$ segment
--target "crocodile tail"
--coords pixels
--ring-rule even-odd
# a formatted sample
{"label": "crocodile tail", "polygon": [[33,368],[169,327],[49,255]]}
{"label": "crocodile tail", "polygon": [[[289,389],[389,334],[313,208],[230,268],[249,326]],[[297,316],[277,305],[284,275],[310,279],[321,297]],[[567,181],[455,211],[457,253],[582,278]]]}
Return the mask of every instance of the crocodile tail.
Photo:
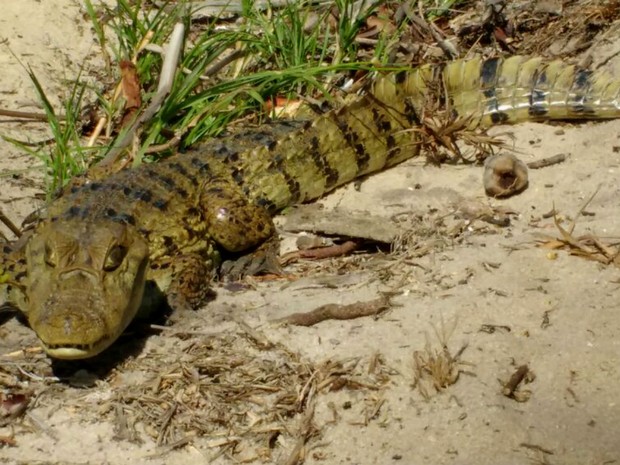
{"label": "crocodile tail", "polygon": [[557,119],[600,119],[620,117],[620,81],[603,72],[594,72],[558,61],[546,61],[537,57],[514,56],[509,58],[500,58],[460,60],[443,65],[428,65],[412,70],[380,76],[365,96],[337,110],[324,114],[297,131],[267,146],[262,146],[244,153],[231,163],[234,177],[250,198],[274,212],[293,204],[312,200],[356,178],[382,169],[417,155],[420,151],[419,132],[420,118],[430,110],[429,102],[438,102],[438,110],[448,110],[453,117],[467,118],[470,127],[487,127],[491,125]]}
{"label": "crocodile tail", "polygon": [[486,59],[479,57],[469,60],[459,60],[443,66],[425,66],[407,75],[401,90],[406,95],[412,96],[415,101],[422,102],[433,92],[441,92],[448,97],[445,104],[454,114],[470,119],[472,127],[486,127],[496,124],[512,124],[523,121],[607,119],[620,117],[620,81],[605,71],[593,71],[557,60],[547,61],[540,57],[513,56],[508,58],[492,58]]}

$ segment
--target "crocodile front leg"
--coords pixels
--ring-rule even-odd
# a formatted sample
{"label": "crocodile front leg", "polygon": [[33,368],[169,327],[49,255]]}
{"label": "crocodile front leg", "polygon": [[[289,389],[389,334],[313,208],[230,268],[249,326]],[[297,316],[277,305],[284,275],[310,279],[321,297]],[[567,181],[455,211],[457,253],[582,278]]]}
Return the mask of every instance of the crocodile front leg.
{"label": "crocodile front leg", "polygon": [[265,208],[251,202],[237,185],[226,179],[218,178],[203,186],[201,192],[200,203],[203,209],[206,223],[208,227],[209,237],[224,251],[235,253],[246,252],[258,246],[271,237],[275,235],[275,227],[271,217]]}
{"label": "crocodile front leg", "polygon": [[279,248],[279,241],[272,218],[266,209],[259,205],[250,202],[237,186],[224,182],[213,184],[204,189],[204,205],[206,205],[206,216],[210,229],[210,235],[223,250],[237,255],[236,259],[226,261],[222,266],[221,273],[234,279],[247,275],[254,275],[267,272],[277,274],[281,272],[277,255]]}
{"label": "crocodile front leg", "polygon": [[215,267],[211,259],[206,260],[198,254],[187,254],[173,258],[170,264],[171,272],[171,281],[167,293],[167,303],[174,312],[182,312],[188,310],[194,310],[205,304],[215,296],[210,286],[210,282],[212,281]]}
{"label": "crocodile front leg", "polygon": [[262,207],[251,203],[233,181],[224,177],[217,176],[204,181],[199,190],[198,199],[191,208],[200,212],[199,229],[188,229],[186,235],[194,238],[192,245],[184,249],[171,249],[152,263],[149,278],[157,283],[157,287],[164,293],[168,304],[175,313],[198,308],[206,304],[215,295],[209,286],[221,263],[221,255],[247,256],[262,255],[263,245],[277,240],[274,224],[268,212]]}

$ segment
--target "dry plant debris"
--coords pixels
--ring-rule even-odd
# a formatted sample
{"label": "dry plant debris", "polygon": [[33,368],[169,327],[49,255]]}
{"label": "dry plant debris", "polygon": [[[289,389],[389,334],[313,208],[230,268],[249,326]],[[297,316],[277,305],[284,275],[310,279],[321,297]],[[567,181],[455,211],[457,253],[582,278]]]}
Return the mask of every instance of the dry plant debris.
{"label": "dry plant debris", "polygon": [[[214,449],[213,457],[224,454],[236,461],[277,461],[281,463],[301,463],[309,445],[322,434],[312,420],[318,393],[325,390],[354,389],[379,389],[388,381],[386,372],[376,368],[373,372],[364,369],[360,359],[329,361],[319,364],[307,363],[283,347],[273,344],[268,348],[256,342],[254,335],[229,335],[202,337],[190,339],[178,361],[170,363],[166,356],[150,356],[130,361],[122,369],[123,375],[113,381],[115,395],[106,408],[115,418],[118,437],[128,440],[139,440],[141,434],[146,433],[167,449],[183,446],[199,435],[208,437],[208,447]],[[139,385],[124,383],[123,378],[133,371],[138,371],[150,379]]]}
{"label": "dry plant debris", "polygon": [[620,249],[618,245],[620,243],[617,239],[610,243],[605,243],[605,241],[593,234],[585,234],[578,236],[574,235],[577,220],[585,211],[587,207],[598,191],[598,188],[578,211],[570,225],[567,229],[563,227],[554,206],[552,211],[553,215],[554,223],[560,234],[559,238],[550,237],[546,235],[538,240],[539,245],[544,248],[554,250],[568,250],[571,255],[578,256],[607,265],[613,264],[620,267]]}
{"label": "dry plant debris", "polygon": [[448,341],[456,328],[457,321],[453,320],[447,327],[442,317],[439,329],[434,326],[433,328],[440,345],[439,349],[434,349],[427,335],[425,349],[413,352],[413,361],[414,377],[413,388],[417,388],[424,399],[429,400],[432,394],[430,388],[433,388],[437,392],[441,392],[458,381],[460,374],[462,373],[461,366],[467,364],[460,359],[467,346],[465,344],[454,356],[448,348]]}

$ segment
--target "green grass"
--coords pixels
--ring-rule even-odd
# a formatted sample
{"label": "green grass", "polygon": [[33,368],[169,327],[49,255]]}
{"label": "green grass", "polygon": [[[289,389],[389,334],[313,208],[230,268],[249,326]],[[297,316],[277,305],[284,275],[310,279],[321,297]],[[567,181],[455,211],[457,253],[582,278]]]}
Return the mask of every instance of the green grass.
{"label": "green grass", "polygon": [[38,79],[31,69],[27,70],[43,108],[54,143],[41,148],[33,147],[15,139],[4,137],[8,141],[14,144],[43,162],[43,166],[46,173],[46,184],[48,196],[52,194],[67,183],[72,177],[84,171],[87,167],[88,153],[100,151],[100,148],[87,148],[82,145],[81,127],[83,99],[86,88],[85,84],[81,83],[79,77],[70,88],[68,94],[64,100],[63,115],[58,115],[46,95]]}
{"label": "green grass", "polygon": [[[156,91],[163,58],[152,46],[165,46],[176,22],[183,22],[187,28],[184,52],[170,93],[159,110],[140,130],[139,148],[133,147],[134,164],[141,163],[146,156],[150,162],[169,154],[172,150],[146,155],[148,147],[167,143],[173,135],[180,138],[180,149],[197,144],[205,138],[219,134],[233,121],[253,113],[258,121],[269,116],[264,109],[265,102],[275,96],[294,98],[309,96],[330,99],[334,92],[334,86],[341,84],[344,78],[361,69],[372,70],[376,64],[385,64],[398,36],[381,35],[371,57],[365,49],[364,60],[359,62],[360,50],[356,39],[368,16],[374,13],[383,2],[377,2],[362,13],[356,12],[352,0],[335,0],[335,7],[338,12],[335,19],[330,18],[330,12],[313,9],[302,2],[294,3],[277,10],[258,11],[251,0],[243,0],[243,20],[234,23],[214,20],[192,25],[190,3],[181,1],[168,4],[165,9],[156,9],[140,1],[118,0],[112,8],[86,1],[86,10],[107,65],[106,72],[110,82],[118,81],[118,62],[135,59],[145,107]],[[65,185],[70,178],[98,160],[113,143],[98,150],[84,148],[79,120],[86,88],[77,78],[64,104],[65,121],[60,121],[35,76],[30,75],[47,114],[56,145],[52,151],[31,152],[44,161],[49,177],[48,190],[52,192]],[[112,102],[112,87],[99,96],[99,111],[117,125],[122,113],[122,102]],[[425,1],[430,18],[438,17],[456,5],[455,1]],[[204,74],[233,50],[240,57],[210,76]],[[312,28],[304,27],[313,18],[316,22]],[[113,133],[120,130],[112,124]]]}

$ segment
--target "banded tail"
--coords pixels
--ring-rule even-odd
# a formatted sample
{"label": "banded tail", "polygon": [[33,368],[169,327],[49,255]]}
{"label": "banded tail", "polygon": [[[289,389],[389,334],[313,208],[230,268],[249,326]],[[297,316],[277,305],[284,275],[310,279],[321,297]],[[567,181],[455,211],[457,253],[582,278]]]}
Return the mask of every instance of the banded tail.
{"label": "banded tail", "polygon": [[272,144],[244,152],[227,161],[235,178],[248,196],[272,212],[296,203],[310,201],[360,176],[383,169],[419,154],[418,134],[415,130],[428,97],[444,102],[453,115],[468,118],[472,127],[485,127],[502,123],[515,123],[528,120],[603,119],[620,117],[620,81],[603,72],[594,72],[557,61],[546,62],[541,58],[515,57],[461,60],[444,65],[427,65],[411,71],[390,74],[378,78],[365,96],[350,104],[321,116],[297,131]]}

